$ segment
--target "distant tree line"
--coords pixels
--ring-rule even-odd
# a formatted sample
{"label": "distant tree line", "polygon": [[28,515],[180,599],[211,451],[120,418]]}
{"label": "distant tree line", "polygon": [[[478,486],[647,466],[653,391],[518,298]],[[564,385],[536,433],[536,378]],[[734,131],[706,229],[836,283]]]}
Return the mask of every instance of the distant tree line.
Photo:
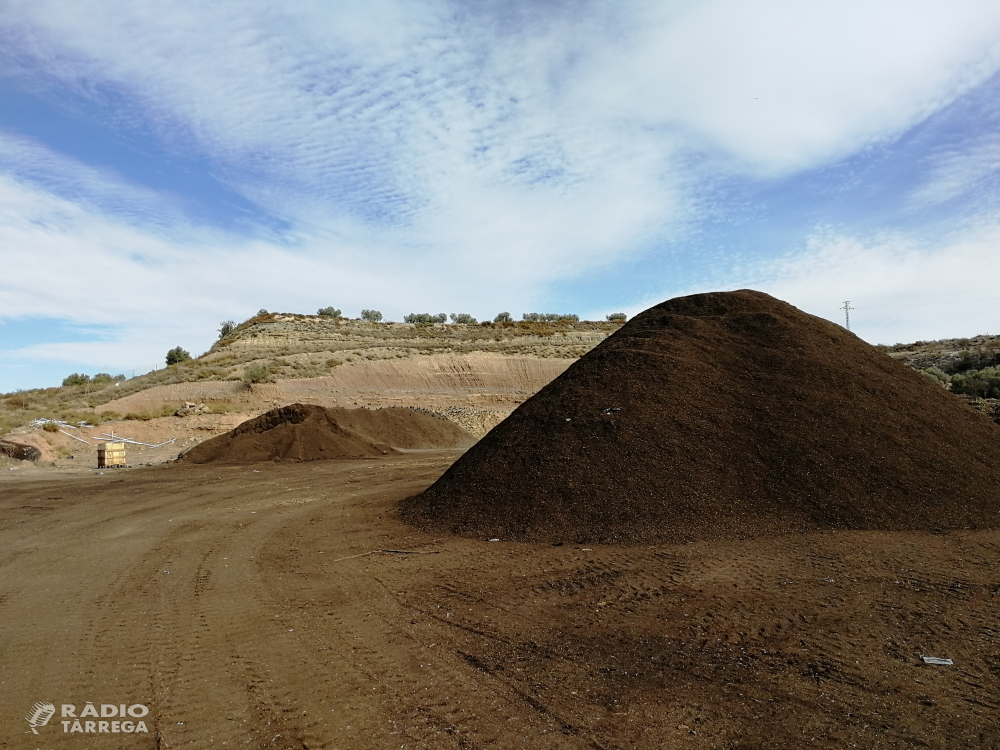
{"label": "distant tree line", "polygon": [[532,312],[532,313],[522,313],[522,321],[529,322],[579,322],[579,316],[574,314],[564,314],[542,313]]}
{"label": "distant tree line", "polygon": [[[404,322],[414,324],[444,324],[450,320],[453,325],[478,325],[477,319],[469,313],[434,314],[428,313],[411,313],[404,316]],[[579,322],[579,315],[572,314],[535,313],[524,313],[521,320],[525,322]],[[167,352],[165,363],[169,366],[192,359],[190,353],[178,345]],[[220,323],[218,331],[218,340],[222,340],[234,333],[239,326],[232,320],[225,320]],[[371,323],[381,323],[384,319],[382,312],[374,309],[362,309],[359,319]],[[343,318],[342,310],[331,305],[317,309],[317,316],[338,320]],[[497,324],[513,323],[513,319],[510,313],[505,311],[497,314],[493,321]],[[613,322],[623,322],[627,319],[625,313],[613,313],[607,316],[607,320]],[[74,373],[65,380],[74,382],[63,385],[80,384],[88,381],[77,380],[88,376]],[[261,308],[256,316],[270,315],[267,309]]]}
{"label": "distant tree line", "polygon": [[954,393],[967,395],[976,398],[987,398],[1000,399],[1000,351],[985,349],[963,351],[957,359],[946,364],[943,368],[933,367],[921,371],[924,376],[946,387]]}
{"label": "distant tree line", "polygon": [[950,374],[935,366],[921,371],[924,376],[958,394],[963,394],[976,398],[983,398],[1000,399],[1000,367],[990,366],[978,370],[972,369]]}
{"label": "distant tree line", "polygon": [[421,324],[426,324],[445,323],[449,317],[444,313],[435,314],[425,313],[411,313],[404,316],[404,323]]}
{"label": "distant tree line", "polygon": [[[404,315],[403,321],[412,324],[443,324],[449,321],[453,324],[464,325],[478,325],[477,319],[469,313],[439,313],[435,314],[423,312]],[[563,313],[564,314],[531,312],[522,314],[522,322],[579,322],[579,316],[575,314]],[[371,323],[391,322],[384,320],[383,312],[373,309],[362,309],[359,320]],[[336,320],[344,318],[342,310],[331,306],[317,309],[317,316],[331,318]],[[219,330],[219,340],[233,333],[238,326],[231,320],[221,322]],[[492,321],[499,324],[514,322],[511,313],[506,311],[498,313]],[[606,316],[606,321],[624,323],[627,318],[626,313],[613,313]],[[261,309],[257,316],[269,314],[266,309]]]}
{"label": "distant tree line", "polygon": [[92,377],[81,373],[73,373],[65,378],[62,382],[62,386],[71,386],[90,385],[99,386],[117,382],[123,382],[127,379],[125,375],[121,374],[113,376],[107,373],[98,373]]}

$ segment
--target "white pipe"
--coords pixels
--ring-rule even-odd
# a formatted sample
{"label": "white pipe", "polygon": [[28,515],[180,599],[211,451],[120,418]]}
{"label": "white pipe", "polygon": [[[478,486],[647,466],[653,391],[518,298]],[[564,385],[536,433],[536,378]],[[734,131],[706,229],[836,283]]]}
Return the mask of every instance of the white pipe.
{"label": "white pipe", "polygon": [[64,430],[59,430],[59,432],[73,439],[84,443],[89,446],[91,445],[88,441],[65,432]]}

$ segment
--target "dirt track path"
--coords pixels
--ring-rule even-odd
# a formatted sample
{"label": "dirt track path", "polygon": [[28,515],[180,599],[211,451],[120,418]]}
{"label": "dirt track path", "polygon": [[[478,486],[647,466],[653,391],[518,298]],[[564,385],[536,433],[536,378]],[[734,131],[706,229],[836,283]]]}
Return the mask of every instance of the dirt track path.
{"label": "dirt track path", "polygon": [[[47,747],[205,747],[222,743],[243,747],[460,747],[448,733],[486,713],[518,716],[513,726],[493,725],[486,734],[512,748],[553,723],[543,717],[527,723],[510,704],[522,702],[517,695],[500,689],[467,662],[441,658],[416,621],[404,587],[408,556],[375,552],[388,569],[380,576],[371,571],[372,550],[404,547],[429,553],[428,540],[393,522],[373,524],[392,496],[398,499],[427,485],[454,457],[334,462],[293,466],[165,468],[105,476],[5,484],[2,572],[2,713],[6,717],[0,747],[26,747],[35,741],[22,717],[35,700],[74,704],[141,703],[150,706],[149,735],[64,734],[57,715],[41,732]],[[306,549],[301,540],[315,523],[326,531]]]}
{"label": "dirt track path", "polygon": [[[836,533],[741,542],[634,548],[529,545],[424,536],[395,520],[395,502],[432,482],[456,455],[416,453],[388,459],[226,467],[165,466],[119,473],[0,480],[0,748],[601,748],[1000,747],[1000,534],[994,531],[936,534]],[[58,715],[34,736],[23,717],[34,702],[149,705],[148,734],[64,734]],[[920,654],[952,657],[954,667],[926,667]]]}

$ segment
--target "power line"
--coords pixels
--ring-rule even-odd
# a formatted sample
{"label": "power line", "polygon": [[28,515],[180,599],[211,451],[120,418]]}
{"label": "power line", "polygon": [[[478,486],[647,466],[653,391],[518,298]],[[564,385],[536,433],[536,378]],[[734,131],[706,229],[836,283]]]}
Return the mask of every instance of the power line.
{"label": "power line", "polygon": [[851,309],[856,309],[850,306],[850,301],[845,301],[842,308],[838,308],[844,310],[845,314],[846,329],[850,332],[850,317],[849,315]]}
{"label": "power line", "polygon": [[944,305],[963,305],[971,303],[995,301],[1000,300],[1000,297],[994,297],[990,298],[966,299],[955,301],[944,301],[894,305],[868,306],[863,305],[861,309],[865,310],[882,309],[888,309],[914,307]]}

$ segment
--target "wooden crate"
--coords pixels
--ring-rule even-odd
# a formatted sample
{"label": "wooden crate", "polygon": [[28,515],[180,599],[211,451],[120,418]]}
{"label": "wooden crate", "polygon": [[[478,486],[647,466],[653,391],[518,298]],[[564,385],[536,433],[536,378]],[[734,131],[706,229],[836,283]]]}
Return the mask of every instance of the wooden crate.
{"label": "wooden crate", "polygon": [[98,445],[98,468],[126,467],[125,443],[117,442],[111,443],[102,443]]}

